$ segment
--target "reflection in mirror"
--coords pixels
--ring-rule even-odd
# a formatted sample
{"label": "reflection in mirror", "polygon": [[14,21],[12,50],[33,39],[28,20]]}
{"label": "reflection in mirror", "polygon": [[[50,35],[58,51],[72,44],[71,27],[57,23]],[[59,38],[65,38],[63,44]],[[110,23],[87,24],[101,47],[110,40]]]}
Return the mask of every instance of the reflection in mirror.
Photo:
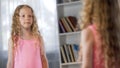
{"label": "reflection in mirror", "polygon": [[60,67],[59,62],[59,47],[58,40],[59,42],[58,35],[58,30],[57,26],[58,26],[56,22],[57,22],[56,17],[57,19],[56,12],[56,0],[50,0],[52,1],[44,0],[3,0],[1,1],[0,2],[0,9],[3,9],[1,10],[0,11],[0,33],[1,31],[0,36],[0,68],[6,68],[6,66],[8,59],[7,60],[8,56],[8,38],[10,38],[11,26],[13,24],[11,24],[14,11],[17,6],[22,4],[26,4],[30,5],[33,9],[36,17],[37,18],[37,22],[39,27],[39,32],[40,30],[41,35],[43,38],[44,45],[46,57],[47,57],[49,68],[58,68]]}

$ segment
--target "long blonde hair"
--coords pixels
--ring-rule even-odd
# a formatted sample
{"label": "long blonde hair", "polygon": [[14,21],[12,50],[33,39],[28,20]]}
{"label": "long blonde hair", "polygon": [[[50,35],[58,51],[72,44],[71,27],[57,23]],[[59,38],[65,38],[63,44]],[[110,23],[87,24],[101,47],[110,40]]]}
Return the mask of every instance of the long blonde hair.
{"label": "long blonde hair", "polygon": [[13,48],[14,48],[18,39],[18,36],[20,36],[22,32],[21,31],[20,23],[19,18],[19,13],[21,9],[25,7],[30,8],[33,14],[33,23],[31,27],[32,35],[34,35],[36,37],[40,37],[40,32],[39,34],[38,30],[39,32],[37,22],[33,9],[28,5],[19,5],[15,10],[14,15],[13,13],[12,24],[12,29],[11,34],[12,42],[14,43]]}
{"label": "long blonde hair", "polygon": [[95,23],[97,27],[97,31],[101,34],[102,40],[102,49],[105,55],[105,67],[108,68],[116,68],[115,65],[116,67],[118,62],[119,63],[118,59],[120,51],[119,40],[118,36],[117,34],[119,33],[119,29],[117,25],[118,24],[119,26],[119,18],[118,20],[119,16],[118,18],[119,10],[118,1],[116,0],[84,0],[84,4],[83,2],[84,7],[81,15],[81,22],[80,26],[82,30],[83,29],[94,23]]}

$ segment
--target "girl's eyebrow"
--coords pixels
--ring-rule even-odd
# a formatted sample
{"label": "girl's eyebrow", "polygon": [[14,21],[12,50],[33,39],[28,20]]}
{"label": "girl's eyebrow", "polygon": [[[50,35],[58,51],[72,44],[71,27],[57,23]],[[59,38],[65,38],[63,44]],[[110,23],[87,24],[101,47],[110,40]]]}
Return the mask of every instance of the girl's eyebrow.
{"label": "girl's eyebrow", "polygon": [[[20,13],[22,14],[18,14],[21,15],[27,15],[24,13]],[[32,14],[26,14],[29,15],[34,15]]]}

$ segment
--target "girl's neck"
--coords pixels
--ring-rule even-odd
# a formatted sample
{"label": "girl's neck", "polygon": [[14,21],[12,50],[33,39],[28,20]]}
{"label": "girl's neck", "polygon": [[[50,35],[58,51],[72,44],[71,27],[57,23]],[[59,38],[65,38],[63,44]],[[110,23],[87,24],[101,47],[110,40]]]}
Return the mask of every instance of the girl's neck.
{"label": "girl's neck", "polygon": [[33,36],[31,30],[29,29],[22,29],[22,31],[21,38],[24,39],[32,39]]}

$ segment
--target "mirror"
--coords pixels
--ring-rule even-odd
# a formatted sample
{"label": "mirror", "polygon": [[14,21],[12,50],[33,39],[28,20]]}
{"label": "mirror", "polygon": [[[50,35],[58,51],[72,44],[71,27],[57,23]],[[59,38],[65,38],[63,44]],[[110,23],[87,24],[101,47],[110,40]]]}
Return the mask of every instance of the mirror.
{"label": "mirror", "polygon": [[8,55],[8,39],[10,36],[11,27],[12,17],[14,11],[17,6],[21,4],[27,4],[31,6],[32,7],[37,18],[37,22],[39,27],[39,29],[43,38],[45,46],[45,50],[46,54],[48,60],[49,68],[60,68],[59,59],[60,61],[59,56],[60,58],[59,53],[59,41],[58,37],[59,39],[58,32],[58,24],[55,22],[57,22],[56,5],[56,0],[1,0],[0,3],[0,9],[3,9],[1,10],[0,11],[0,33],[1,31],[0,36],[0,68],[6,68],[6,66]]}

